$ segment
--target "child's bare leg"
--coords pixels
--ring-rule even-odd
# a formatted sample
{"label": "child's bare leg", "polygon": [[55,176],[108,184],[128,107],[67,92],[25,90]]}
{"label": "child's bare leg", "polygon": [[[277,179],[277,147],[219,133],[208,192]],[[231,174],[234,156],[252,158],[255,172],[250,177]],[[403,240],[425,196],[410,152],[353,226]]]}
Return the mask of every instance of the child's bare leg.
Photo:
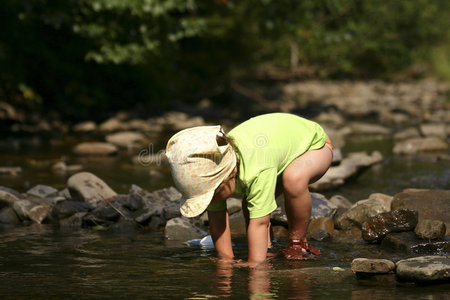
{"label": "child's bare leg", "polygon": [[332,153],[329,147],[325,146],[321,149],[308,151],[292,162],[285,170],[282,177],[285,200],[286,213],[288,218],[289,234],[289,239],[305,240],[306,233],[311,212],[311,198],[308,187],[309,184],[318,180],[328,169],[332,160]]}

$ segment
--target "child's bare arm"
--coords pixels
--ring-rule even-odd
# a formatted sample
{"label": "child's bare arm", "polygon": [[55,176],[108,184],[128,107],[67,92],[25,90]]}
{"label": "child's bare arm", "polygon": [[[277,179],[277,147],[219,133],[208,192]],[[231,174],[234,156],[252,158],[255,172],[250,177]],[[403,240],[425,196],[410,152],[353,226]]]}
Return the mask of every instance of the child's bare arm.
{"label": "child's bare arm", "polygon": [[215,248],[221,258],[233,259],[234,256],[232,248],[230,228],[229,223],[227,210],[224,211],[217,211],[219,212],[208,211],[208,215],[210,228],[210,233],[214,243]]}
{"label": "child's bare arm", "polygon": [[263,217],[259,218],[250,219],[248,229],[248,239],[249,257],[248,259],[249,263],[258,263],[263,262],[266,260],[268,244],[268,235],[270,220],[270,215],[268,215]]}

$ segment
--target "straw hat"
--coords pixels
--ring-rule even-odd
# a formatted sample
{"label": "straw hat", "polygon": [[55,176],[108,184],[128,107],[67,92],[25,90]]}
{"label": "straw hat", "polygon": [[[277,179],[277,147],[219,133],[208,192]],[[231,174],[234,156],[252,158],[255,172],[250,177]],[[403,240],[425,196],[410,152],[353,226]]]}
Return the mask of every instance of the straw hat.
{"label": "straw hat", "polygon": [[207,207],[211,201],[216,188],[229,176],[236,165],[236,155],[233,149],[229,144],[222,146],[217,145],[216,137],[222,135],[221,126],[202,126],[190,128],[181,131],[174,135],[168,142],[166,149],[166,153],[171,169],[174,182],[177,187],[183,195],[180,211],[183,216],[190,217],[195,217],[202,213]]}

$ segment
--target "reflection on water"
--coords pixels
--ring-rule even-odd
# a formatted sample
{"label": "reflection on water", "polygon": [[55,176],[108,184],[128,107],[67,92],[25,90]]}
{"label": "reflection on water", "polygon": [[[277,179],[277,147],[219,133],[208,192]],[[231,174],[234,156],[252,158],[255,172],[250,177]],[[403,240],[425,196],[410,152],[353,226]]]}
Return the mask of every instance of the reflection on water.
{"label": "reflection on water", "polygon": [[[274,248],[274,256],[268,264],[252,269],[241,267],[216,258],[214,251],[184,245],[166,246],[162,232],[141,231],[129,232],[99,232],[89,229],[67,232],[45,225],[33,225],[29,227],[14,228],[0,232],[0,298],[28,298],[38,299],[59,298],[98,298],[191,299],[223,298],[238,299],[357,299],[373,296],[399,299],[418,295],[422,298],[430,297],[436,299],[447,295],[450,285],[443,285],[414,287],[376,281],[358,281],[349,269],[351,260],[356,257],[392,258],[389,253],[381,253],[376,246],[323,243],[315,243],[324,252],[319,258],[309,261],[286,261],[280,253],[281,249]],[[246,245],[240,244],[244,236],[232,237],[237,241],[236,256],[244,259],[247,254]],[[335,265],[345,270],[334,271]]]}

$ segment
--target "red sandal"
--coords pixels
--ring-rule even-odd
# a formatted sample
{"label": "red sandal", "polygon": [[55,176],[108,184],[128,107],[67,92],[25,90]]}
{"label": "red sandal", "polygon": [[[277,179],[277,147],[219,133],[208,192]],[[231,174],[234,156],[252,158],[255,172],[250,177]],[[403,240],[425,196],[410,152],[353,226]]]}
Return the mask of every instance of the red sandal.
{"label": "red sandal", "polygon": [[296,259],[301,260],[310,259],[312,254],[317,255],[321,254],[319,249],[310,247],[308,243],[304,241],[297,239],[290,239],[288,245],[288,247],[283,251],[286,258],[289,259]]}

